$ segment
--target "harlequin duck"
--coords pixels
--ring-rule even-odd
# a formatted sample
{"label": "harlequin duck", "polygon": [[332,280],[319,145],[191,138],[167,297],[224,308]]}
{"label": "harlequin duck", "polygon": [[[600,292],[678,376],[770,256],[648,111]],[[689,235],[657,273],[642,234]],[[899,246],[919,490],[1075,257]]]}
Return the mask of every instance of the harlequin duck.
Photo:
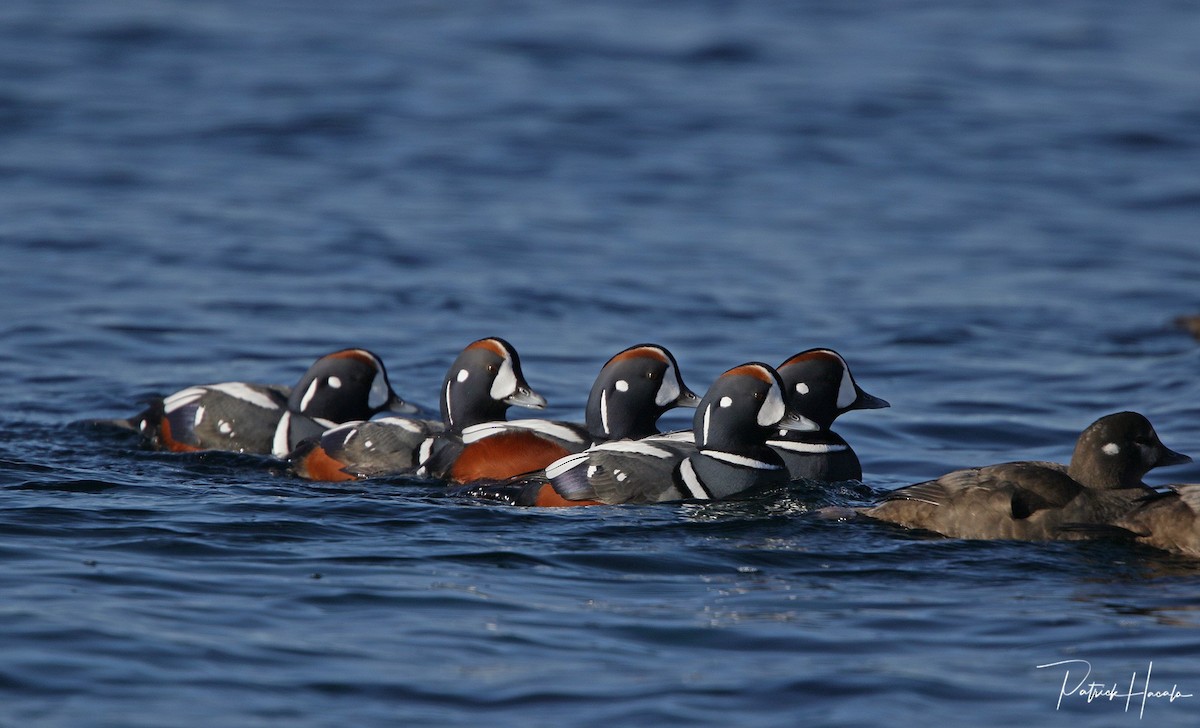
{"label": "harlequin duck", "polygon": [[765,444],[768,436],[781,429],[818,430],[818,424],[787,409],[778,374],[770,366],[752,361],[729,370],[715,381],[700,403],[693,420],[696,442],[657,436],[639,440],[606,442],[554,462],[540,474],[493,487],[481,486],[467,494],[527,506],[569,506],[630,503],[649,503],[687,499],[720,499],[751,489],[788,483],[789,477],[781,456]]}
{"label": "harlequin duck", "polygon": [[[639,344],[626,349],[611,358],[602,368],[592,388],[587,405],[585,429],[589,445],[611,439],[636,438],[657,433],[657,420],[663,413],[676,406],[695,407],[699,400],[683,382],[676,360],[666,348],[653,344]],[[289,457],[295,473],[310,479],[335,481],[411,472],[419,465],[418,450],[428,437],[449,427],[449,423],[401,418],[382,418],[363,423],[349,423],[327,431],[318,439],[305,441]],[[543,420],[496,421],[472,431],[482,433],[511,434],[523,428],[539,437],[553,424]],[[452,392],[452,400],[462,402],[469,392]],[[459,387],[457,366],[450,369],[455,375],[451,387]],[[563,425],[573,432],[579,432],[576,425]],[[482,387],[476,393],[483,396]]]}
{"label": "harlequin duck", "polygon": [[505,420],[507,409],[512,405],[544,410],[547,401],[529,386],[522,373],[519,356],[513,346],[499,337],[480,339],[466,347],[449,369],[442,384],[440,403],[444,431],[424,441],[419,448],[417,476],[441,479],[460,484],[486,479],[500,480],[541,468],[560,457],[587,447],[588,433],[583,426],[541,419]]}
{"label": "harlequin duck", "polygon": [[[1150,494],[1135,508],[1114,521],[1112,525],[1118,529],[1120,534],[1135,538],[1137,542],[1161,549],[1194,557],[1200,557],[1200,484],[1172,485],[1168,492]],[[1105,532],[1102,528],[1099,533]]]}
{"label": "harlequin duck", "polygon": [[593,444],[614,440],[639,439],[659,433],[658,420],[667,411],[676,407],[695,408],[701,400],[684,383],[674,356],[663,346],[645,343],[629,347],[615,355],[605,363],[593,384],[585,410],[586,428]]}
{"label": "harlequin duck", "polygon": [[937,479],[892,491],[880,504],[860,511],[868,516],[912,528],[920,528],[955,538],[1041,540],[1085,538],[1087,534],[1068,527],[1078,523],[1111,523],[1155,491],[1142,483],[1142,477],[1152,468],[1190,462],[1190,458],[1165,447],[1146,417],[1132,411],[1103,416],[1083,431],[1076,444],[1069,466],[1046,462],[1014,462],[952,472]]}
{"label": "harlequin duck", "polygon": [[807,432],[781,430],[767,442],[783,457],[792,479],[807,479],[825,481],[862,480],[862,470],[858,457],[845,440],[830,429],[835,419],[849,410],[885,408],[890,406],[888,402],[865,392],[855,381],[844,358],[832,349],[815,348],[793,355],[777,368],[791,408],[820,425],[819,431]]}
{"label": "harlequin duck", "polygon": [[260,454],[287,452],[289,442],[298,442],[305,433],[312,433],[348,418],[365,417],[385,409],[404,411],[413,408],[392,392],[382,361],[365,349],[346,349],[323,356],[314,363],[295,387],[233,382],[188,387],[165,398],[153,401],[146,410],[125,422],[156,448],[178,452],[216,450]]}

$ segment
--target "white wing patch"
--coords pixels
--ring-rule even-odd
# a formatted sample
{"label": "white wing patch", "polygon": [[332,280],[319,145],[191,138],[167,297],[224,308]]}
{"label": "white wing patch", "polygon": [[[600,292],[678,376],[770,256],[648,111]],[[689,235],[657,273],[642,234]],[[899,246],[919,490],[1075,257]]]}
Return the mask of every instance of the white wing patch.
{"label": "white wing patch", "polygon": [[371,420],[372,422],[401,428],[409,432],[419,432],[423,430],[418,423],[408,419],[400,417],[382,417],[377,419]]}
{"label": "white wing patch", "polygon": [[578,443],[583,443],[584,439],[574,430],[568,427],[548,420],[534,419],[526,419],[500,422],[490,422],[469,426],[463,429],[462,438],[464,443],[469,444],[490,436],[498,434],[506,430],[521,429],[532,431],[569,442]]}
{"label": "white wing patch", "polygon": [[[566,456],[550,464],[545,470],[547,478],[554,479],[586,462],[589,457],[587,452],[583,452]],[[594,474],[592,465],[587,473],[589,477]]]}
{"label": "white wing patch", "polygon": [[257,390],[241,382],[230,382],[210,385],[210,389],[216,390],[235,398],[265,409],[281,409],[280,405],[268,396]]}
{"label": "white wing patch", "polygon": [[[171,413],[180,408],[188,405],[200,399],[205,393],[207,388],[203,387],[190,387],[175,393],[164,399],[164,412]],[[222,385],[212,385],[214,389]]]}
{"label": "white wing patch", "polygon": [[662,459],[670,458],[673,454],[671,451],[658,447],[644,441],[627,440],[602,443],[593,447],[590,451],[602,451],[626,454],[633,454],[647,456]]}
{"label": "white wing patch", "polygon": [[809,454],[820,454],[842,452],[849,449],[848,445],[840,444],[809,443],[783,440],[770,440],[766,444],[778,449]]}
{"label": "white wing patch", "polygon": [[782,466],[761,461],[748,457],[722,451],[712,450],[700,450],[700,453],[706,456],[732,464],[759,470],[766,470],[770,471],[781,470]]}

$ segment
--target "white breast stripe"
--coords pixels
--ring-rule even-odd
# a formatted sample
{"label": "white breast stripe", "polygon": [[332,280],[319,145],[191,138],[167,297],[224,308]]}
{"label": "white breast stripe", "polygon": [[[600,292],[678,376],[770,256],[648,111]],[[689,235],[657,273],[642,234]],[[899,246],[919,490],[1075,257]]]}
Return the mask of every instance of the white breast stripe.
{"label": "white breast stripe", "polygon": [[712,450],[700,450],[701,454],[732,464],[755,469],[772,471],[777,470],[782,470],[781,466],[759,461],[752,458],[722,451]]}
{"label": "white breast stripe", "polygon": [[626,440],[603,443],[592,448],[592,450],[644,455],[662,459],[668,458],[673,455],[670,451],[657,447],[643,441]]}
{"label": "white breast stripe", "polygon": [[687,458],[680,463],[679,469],[682,480],[692,498],[705,500],[710,499],[710,496],[697,476],[690,461]]}
{"label": "white breast stripe", "polygon": [[281,409],[279,405],[268,396],[240,382],[231,382],[211,385],[210,388],[222,392],[238,399],[266,409]]}
{"label": "white breast stripe", "polygon": [[276,457],[282,459],[286,457],[290,449],[288,444],[291,412],[285,412],[278,423],[273,439],[272,454]]}
{"label": "white breast stripe", "polygon": [[429,437],[423,441],[418,450],[418,456],[417,461],[420,466],[416,471],[416,475],[421,476],[426,476],[428,472],[426,464],[431,455],[433,443],[435,438]]}
{"label": "white breast stripe", "polygon": [[808,443],[783,440],[769,440],[767,444],[778,449],[802,453],[818,454],[841,452],[845,451],[849,449],[847,445],[835,444],[830,444]]}
{"label": "white breast stripe", "polygon": [[[205,394],[206,388],[202,387],[190,387],[175,393],[164,399],[164,409],[165,413],[171,413],[180,408],[198,400]],[[215,388],[221,385],[213,385]]]}
{"label": "white breast stripe", "polygon": [[536,432],[568,442],[583,443],[583,438],[571,428],[551,421],[538,419],[527,419],[499,422],[489,422],[471,426],[464,428],[462,434],[464,443],[470,444],[489,436],[501,433],[506,430],[521,429]]}

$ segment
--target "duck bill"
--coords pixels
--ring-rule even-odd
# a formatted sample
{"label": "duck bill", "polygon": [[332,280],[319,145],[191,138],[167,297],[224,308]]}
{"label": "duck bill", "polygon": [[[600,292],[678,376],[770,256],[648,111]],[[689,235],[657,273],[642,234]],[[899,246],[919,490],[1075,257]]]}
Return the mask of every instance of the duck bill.
{"label": "duck bill", "polygon": [[814,421],[796,413],[788,413],[780,422],[773,426],[777,429],[808,432],[821,430],[820,426]]}
{"label": "duck bill", "polygon": [[887,401],[859,389],[858,395],[851,409],[872,409],[889,408],[891,404]]}
{"label": "duck bill", "polygon": [[1190,456],[1174,451],[1162,446],[1154,467],[1161,467],[1191,463],[1193,460]]}
{"label": "duck bill", "polygon": [[389,401],[385,408],[387,411],[404,414],[415,414],[421,410],[417,405],[406,401],[397,396],[393,395]]}
{"label": "duck bill", "polygon": [[681,393],[671,404],[676,407],[693,408],[697,408],[702,399],[690,390],[684,389]]}
{"label": "duck bill", "polygon": [[504,402],[511,405],[540,410],[547,406],[547,400],[542,396],[527,386],[518,386],[515,392],[502,400]]}

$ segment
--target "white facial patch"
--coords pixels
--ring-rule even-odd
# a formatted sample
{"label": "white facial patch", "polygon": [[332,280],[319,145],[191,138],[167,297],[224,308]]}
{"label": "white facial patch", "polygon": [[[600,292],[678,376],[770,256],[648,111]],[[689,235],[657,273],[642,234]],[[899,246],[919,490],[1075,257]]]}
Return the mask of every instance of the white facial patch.
{"label": "white facial patch", "polygon": [[340,389],[342,385],[342,381],[338,377],[334,376],[330,376],[327,380],[329,386],[334,389]]}
{"label": "white facial patch", "polygon": [[505,358],[502,363],[490,390],[490,395],[494,400],[501,401],[511,396],[516,393],[518,384],[516,376],[511,359]]}
{"label": "white facial patch", "polygon": [[1120,447],[1115,443],[1109,443],[1105,444],[1102,448],[1102,450],[1106,455],[1114,456],[1120,453]]}
{"label": "white facial patch", "polygon": [[622,379],[615,382],[614,387],[617,391],[623,392],[627,392],[629,388],[629,385],[627,381]]}
{"label": "white facial patch", "polygon": [[676,373],[673,366],[668,366],[663,375],[663,381],[656,395],[655,400],[656,405],[662,407],[666,407],[675,401],[680,396],[681,391]]}
{"label": "white facial patch", "polygon": [[786,409],[781,391],[775,383],[772,383],[765,400],[758,413],[757,421],[760,426],[770,426],[775,424],[782,420],[786,413]]}
{"label": "white facial patch", "polygon": [[456,377],[456,381],[460,383],[465,382],[469,377],[470,372],[465,368],[459,371]]}
{"label": "white facial patch", "polygon": [[719,402],[719,406],[722,408],[727,408],[732,406],[733,402],[732,398],[728,396],[723,396]]}
{"label": "white facial patch", "polygon": [[852,405],[858,396],[853,380],[848,369],[843,362],[843,368],[841,382],[839,389],[838,398],[836,404],[839,409],[844,409]]}
{"label": "white facial patch", "polygon": [[302,399],[300,406],[301,411],[306,411],[317,391],[319,387],[319,380],[314,379]]}
{"label": "white facial patch", "polygon": [[391,397],[390,387],[382,370],[377,370],[369,393],[368,402],[368,406],[373,409],[377,409],[385,406]]}
{"label": "white facial patch", "polygon": [[802,394],[808,394],[808,385],[803,382],[796,382],[796,391]]}

